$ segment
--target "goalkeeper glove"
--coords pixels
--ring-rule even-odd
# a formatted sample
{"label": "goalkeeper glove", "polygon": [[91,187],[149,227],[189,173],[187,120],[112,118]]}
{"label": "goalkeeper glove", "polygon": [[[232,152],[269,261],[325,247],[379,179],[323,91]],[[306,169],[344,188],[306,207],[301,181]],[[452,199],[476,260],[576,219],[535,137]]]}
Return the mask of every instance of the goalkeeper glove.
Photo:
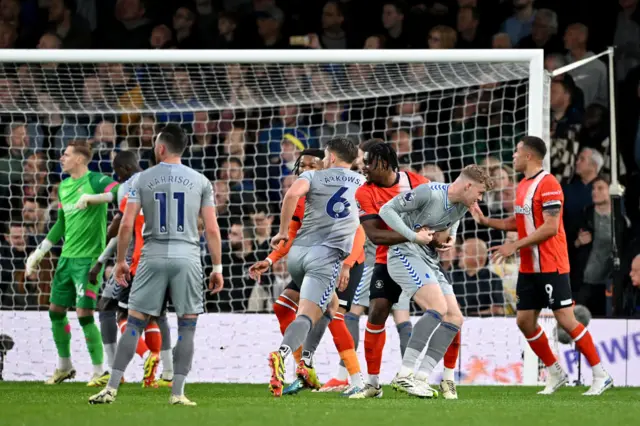
{"label": "goalkeeper glove", "polygon": [[28,257],[26,261],[26,275],[28,276],[33,274],[45,255],[49,252],[53,245],[49,240],[45,239]]}
{"label": "goalkeeper glove", "polygon": [[106,193],[96,194],[85,194],[81,195],[78,201],[75,206],[77,209],[81,210],[85,209],[89,205],[108,203],[113,200],[113,195],[110,191]]}

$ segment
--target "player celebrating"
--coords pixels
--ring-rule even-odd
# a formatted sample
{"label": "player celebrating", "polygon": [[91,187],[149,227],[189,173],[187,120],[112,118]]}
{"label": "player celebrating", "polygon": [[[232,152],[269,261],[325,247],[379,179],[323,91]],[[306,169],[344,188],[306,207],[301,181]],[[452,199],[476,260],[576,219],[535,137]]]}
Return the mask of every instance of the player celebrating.
{"label": "player celebrating", "polygon": [[545,142],[538,137],[526,136],[518,144],[513,157],[514,169],[526,177],[517,186],[515,216],[504,219],[486,218],[478,207],[471,210],[475,220],[482,225],[506,231],[518,231],[519,240],[493,248],[495,262],[500,262],[519,250],[521,262],[517,285],[517,324],[533,350],[546,366],[549,373],[546,386],[539,394],[551,394],[568,382],[568,378],[552,351],[544,330],[537,324],[541,309],[547,307],[551,308],[558,323],[574,340],[577,350],[584,355],[592,368],[593,380],[591,387],[583,395],[599,395],[613,386],[613,380],[603,367],[589,331],[575,319],[569,276],[570,268],[562,216],[564,197],[561,187],[554,176],[543,170],[543,160],[547,152]]}
{"label": "player celebrating", "polygon": [[[354,236],[358,228],[358,220],[354,212],[356,204],[355,197],[356,190],[363,182],[362,176],[350,170],[353,162],[357,156],[357,146],[348,138],[334,138],[327,143],[324,158],[325,170],[303,172],[286,194],[283,202],[280,230],[271,242],[275,249],[281,241],[287,241],[286,227],[292,218],[296,204],[301,196],[306,196],[306,205],[303,223],[292,245],[296,250],[289,251],[288,268],[294,282],[300,283],[300,302],[296,319],[287,327],[279,350],[269,354],[269,364],[271,372],[270,389],[273,396],[281,396],[284,377],[284,361],[291,352],[302,344],[312,328],[321,318],[333,294],[343,260],[352,249]],[[341,282],[342,290],[348,282]]]}
{"label": "player celebrating", "polygon": [[93,263],[104,249],[106,236],[107,205],[94,206],[83,211],[77,210],[76,205],[82,194],[98,194],[105,193],[111,195],[117,191],[118,185],[109,177],[89,171],[87,167],[92,156],[90,146],[85,141],[71,141],[60,159],[63,173],[70,174],[59,186],[59,200],[58,219],[40,246],[26,259],[26,275],[31,275],[49,250],[64,236],[64,244],[52,284],[49,312],[54,340],[58,354],[58,365],[52,377],[47,380],[45,384],[57,384],[74,377],[76,372],[71,363],[70,343],[71,337],[69,324],[66,311],[75,306],[79,322],[83,331],[93,366],[93,379],[104,375],[103,362],[103,348],[100,333],[93,317],[101,282],[93,284],[87,282],[87,274]]}
{"label": "player celebrating", "polygon": [[114,275],[119,284],[126,287],[130,276],[130,268],[126,261],[126,252],[131,240],[136,218],[144,209],[144,245],[141,259],[131,290],[126,331],[121,337],[117,347],[111,376],[105,389],[89,398],[91,404],[112,403],[116,398],[118,386],[126,368],[134,355],[138,340],[149,318],[161,315],[165,301],[165,295],[168,289],[178,317],[178,342],[174,349],[174,376],[170,404],[197,405],[185,397],[184,388],[186,377],[191,367],[194,349],[194,337],[198,314],[203,312],[202,276],[198,224],[199,214],[203,218],[209,250],[214,264],[208,287],[214,292],[219,292],[223,285],[221,258],[221,238],[216,219],[211,183],[202,175],[181,164],[181,157],[187,145],[187,137],[178,125],[167,125],[156,138],[154,151],[158,164],[138,175],[132,184],[118,235],[118,255]]}
{"label": "player celebrating", "polygon": [[[98,304],[101,334],[109,368],[111,371],[115,354],[118,330],[122,333],[125,329],[127,308],[130,287],[122,287],[118,286],[112,274],[106,285]],[[155,375],[162,345],[162,336],[170,340],[170,333],[166,317],[162,315],[157,322],[152,318],[145,330],[144,339],[140,336],[136,352],[142,358],[149,353],[144,365],[143,387],[149,387],[156,386]],[[124,183],[118,188],[117,201],[120,212],[124,212],[127,202],[127,195],[133,180],[141,170],[136,155],[130,151],[120,151],[113,160],[113,169]],[[90,271],[88,279],[90,283],[96,283],[98,275],[102,273],[105,263],[111,256],[115,250],[117,242],[117,234],[121,218],[119,213],[113,220],[108,229],[107,236],[109,243]],[[126,257],[134,276],[137,268],[143,243],[142,236],[142,227],[145,219],[141,213],[135,220],[134,238],[128,250]],[[163,361],[165,378],[172,378],[165,376],[173,369],[171,350],[164,352]],[[106,374],[89,382],[88,387],[101,387],[106,385],[111,373]],[[80,204],[93,204],[99,202],[98,196],[94,195],[84,196]],[[161,379],[163,385],[169,381]]]}
{"label": "player celebrating", "polygon": [[[356,287],[361,278],[364,267],[364,232],[360,227],[356,233],[351,254],[344,260],[341,273],[341,281],[348,282],[346,290],[337,292],[338,308],[335,313],[328,309],[326,313],[315,326],[302,347],[292,353],[296,362],[296,373],[298,378],[284,390],[283,394],[294,394],[306,387],[317,389],[321,386],[313,365],[313,356],[328,326],[333,336],[335,345],[342,362],[346,362],[348,373],[351,377],[353,385],[349,392],[355,392],[363,387],[360,365],[355,350],[353,339],[345,325],[344,315],[350,307]],[[286,244],[282,244],[263,261],[258,262],[250,267],[249,274],[254,279],[259,280],[261,274],[267,271],[271,265],[287,255],[302,224],[306,206],[305,197],[300,197],[289,226],[289,238]],[[274,303],[273,308],[280,325],[281,332],[284,333],[289,324],[295,320],[300,296],[300,287],[292,281]],[[294,168],[294,174],[298,175],[308,170],[321,170],[323,166],[324,150],[308,149],[301,153]],[[348,384],[342,390],[349,388]]]}
{"label": "player celebrating", "polygon": [[[455,239],[455,232],[460,221],[471,206],[476,204],[491,185],[490,177],[484,168],[473,164],[464,168],[458,178],[451,184],[430,183],[421,185],[414,190],[398,195],[380,209],[380,217],[389,227],[403,236],[408,242],[395,245],[388,251],[388,270],[391,277],[425,312],[415,325],[402,361],[402,365],[392,384],[412,395],[423,397],[437,396],[437,392],[429,386],[428,381],[431,373],[461,328],[463,320],[452,286],[439,268],[439,257],[435,248],[426,246],[432,242],[434,232],[451,230],[449,238]],[[425,346],[427,350],[416,376],[413,371]]]}

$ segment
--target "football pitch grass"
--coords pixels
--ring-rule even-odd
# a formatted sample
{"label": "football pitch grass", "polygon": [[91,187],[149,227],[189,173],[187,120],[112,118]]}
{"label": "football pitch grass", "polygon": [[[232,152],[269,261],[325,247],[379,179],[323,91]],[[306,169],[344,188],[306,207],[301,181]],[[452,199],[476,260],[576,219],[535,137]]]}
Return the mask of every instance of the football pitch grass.
{"label": "football pitch grass", "polygon": [[69,383],[53,386],[31,383],[0,382],[0,425],[5,426],[77,426],[85,425],[98,426],[219,425],[252,426],[272,425],[327,426],[367,426],[371,425],[422,426],[435,423],[456,426],[483,425],[512,425],[516,426],[539,425],[613,426],[637,424],[640,417],[640,388],[615,388],[598,397],[585,397],[580,394],[587,388],[565,387],[552,396],[542,396],[535,394],[541,387],[459,387],[460,400],[455,401],[414,399],[385,387],[383,399],[349,400],[334,393],[303,392],[297,395],[278,399],[271,397],[265,385],[207,384],[187,384],[187,397],[198,403],[198,407],[169,406],[169,389],[142,389],[139,385],[123,384],[114,405],[90,406],[87,401],[88,397],[99,390],[80,383]]}

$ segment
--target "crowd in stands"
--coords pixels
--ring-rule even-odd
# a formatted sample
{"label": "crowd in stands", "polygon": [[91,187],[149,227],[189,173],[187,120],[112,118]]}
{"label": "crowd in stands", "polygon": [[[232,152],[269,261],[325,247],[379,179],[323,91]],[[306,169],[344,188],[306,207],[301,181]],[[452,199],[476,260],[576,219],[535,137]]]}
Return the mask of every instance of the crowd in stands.
{"label": "crowd in stands", "polygon": [[[517,177],[511,166],[511,155],[520,137],[526,134],[527,82],[509,81],[460,89],[430,90],[428,66],[399,64],[303,65],[120,64],[18,63],[0,63],[0,126],[4,131],[0,162],[0,222],[4,227],[0,251],[0,309],[41,309],[46,306],[56,252],[43,263],[37,277],[25,277],[24,262],[28,253],[42,240],[56,219],[60,152],[70,140],[89,140],[95,153],[89,169],[112,175],[111,159],[118,150],[136,150],[144,169],[153,163],[152,140],[165,123],[181,124],[192,139],[184,162],[212,179],[223,240],[224,291],[207,299],[207,312],[266,312],[289,279],[285,261],[277,262],[258,284],[248,277],[248,266],[268,255],[270,239],[278,225],[280,200],[293,181],[293,163],[304,148],[321,148],[331,137],[346,136],[358,143],[379,136],[395,146],[403,170],[411,170],[440,182],[451,181],[465,164],[484,163],[496,182],[480,207],[492,217],[513,214]],[[544,48],[546,70],[552,71],[614,46],[617,102],[618,180],[627,188],[620,206],[610,200],[611,158],[608,75],[606,56],[554,77],[550,87],[550,170],[563,185],[565,196],[565,224],[571,261],[574,298],[598,316],[640,316],[640,259],[633,278],[632,260],[640,251],[637,237],[640,220],[640,13],[637,0],[566,1],[536,0],[309,0],[305,1],[243,0],[0,0],[0,48],[7,49],[475,49]],[[442,266],[450,277],[464,313],[473,316],[514,314],[518,258],[494,266],[487,248],[518,236],[477,226],[470,217],[463,224],[457,247],[442,256]],[[386,96],[385,88],[392,84],[420,85],[426,90],[403,96]],[[332,93],[360,93],[346,100],[332,101]]]}

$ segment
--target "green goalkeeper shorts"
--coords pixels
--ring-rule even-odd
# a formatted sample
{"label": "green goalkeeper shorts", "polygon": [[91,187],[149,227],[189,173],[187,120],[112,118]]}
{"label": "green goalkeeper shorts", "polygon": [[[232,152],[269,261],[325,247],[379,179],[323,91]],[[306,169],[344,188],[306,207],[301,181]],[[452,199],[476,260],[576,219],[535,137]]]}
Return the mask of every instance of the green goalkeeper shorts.
{"label": "green goalkeeper shorts", "polygon": [[58,262],[51,289],[50,303],[60,306],[70,308],[74,307],[78,308],[95,310],[97,303],[98,293],[102,283],[102,275],[100,273],[96,284],[90,284],[88,281],[88,275],[90,270],[95,263],[97,259],[87,258],[69,258],[61,257]]}

